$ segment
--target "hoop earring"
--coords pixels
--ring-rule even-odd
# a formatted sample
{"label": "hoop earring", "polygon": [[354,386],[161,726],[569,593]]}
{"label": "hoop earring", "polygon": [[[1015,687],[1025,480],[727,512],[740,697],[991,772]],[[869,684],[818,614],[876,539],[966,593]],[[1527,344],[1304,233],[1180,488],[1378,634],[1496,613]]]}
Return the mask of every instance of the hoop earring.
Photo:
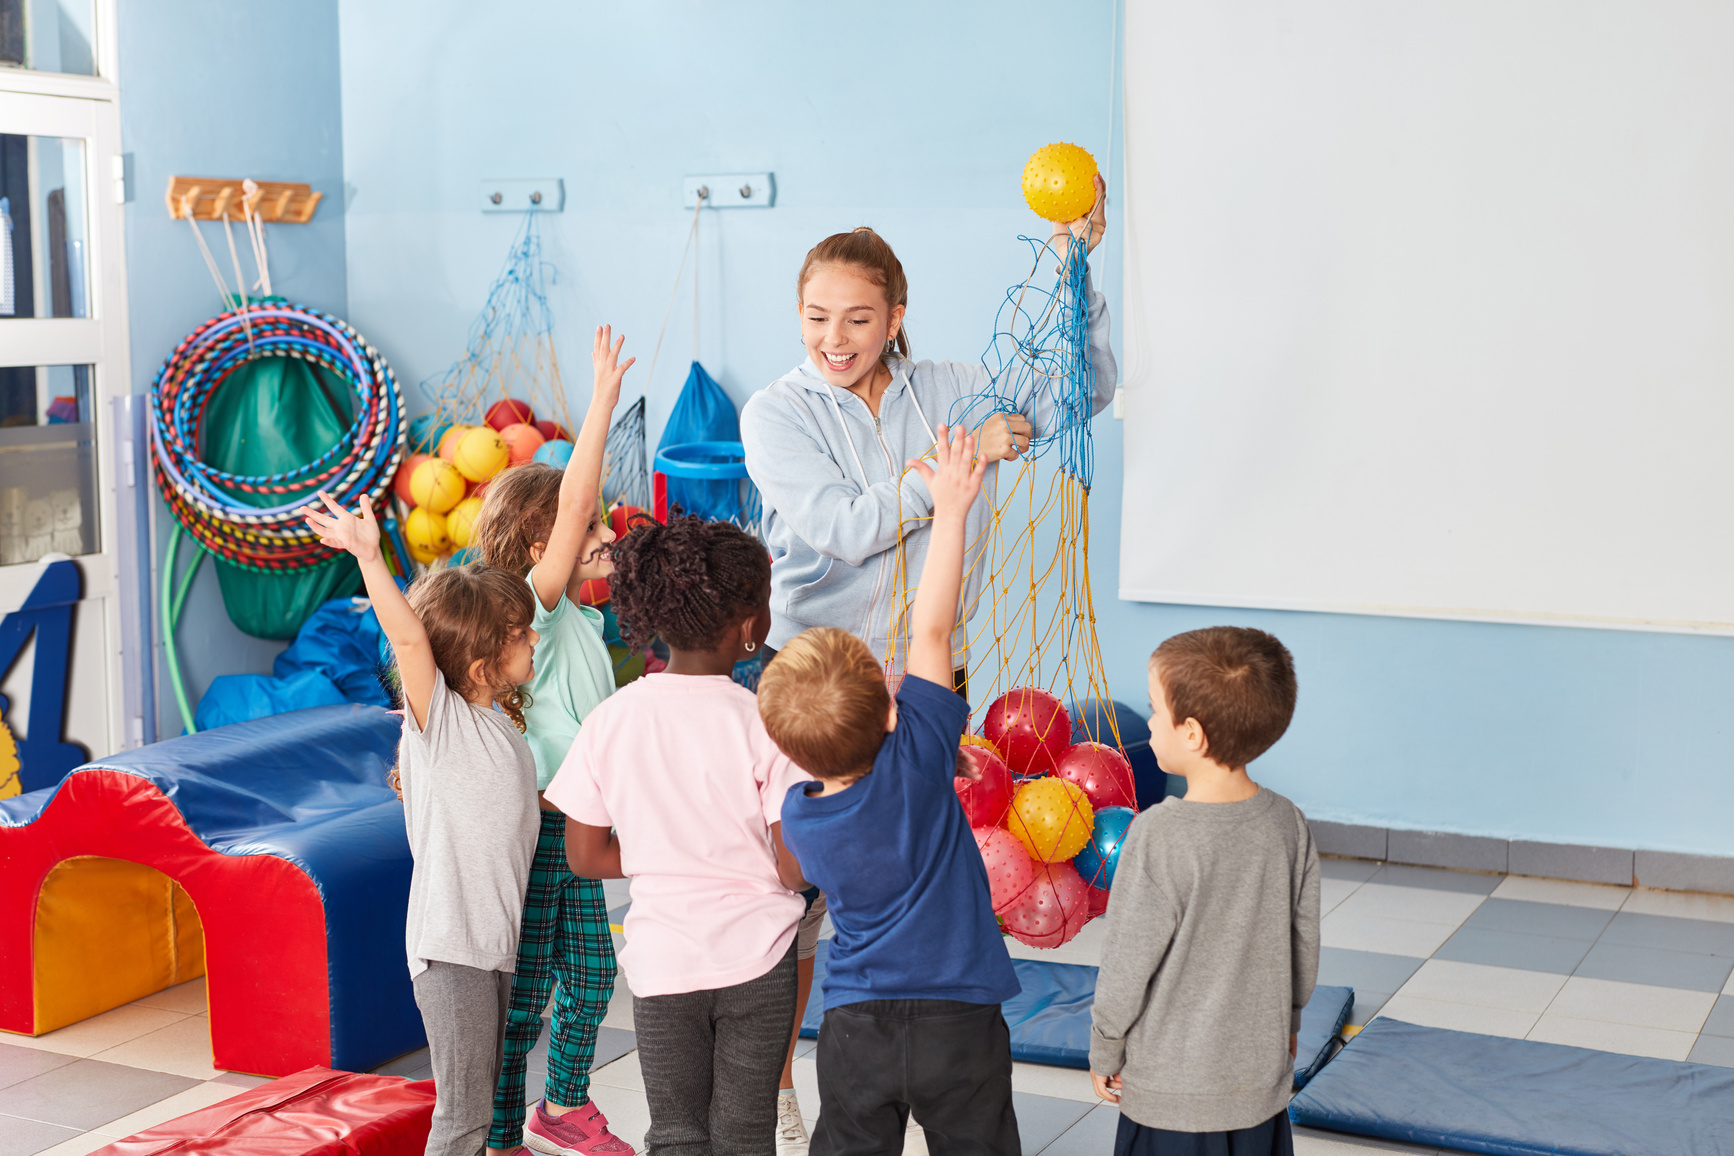
{"label": "hoop earring", "polygon": [[748,653],[752,653],[757,649],[757,645],[754,641],[748,640],[745,645],[745,648]]}

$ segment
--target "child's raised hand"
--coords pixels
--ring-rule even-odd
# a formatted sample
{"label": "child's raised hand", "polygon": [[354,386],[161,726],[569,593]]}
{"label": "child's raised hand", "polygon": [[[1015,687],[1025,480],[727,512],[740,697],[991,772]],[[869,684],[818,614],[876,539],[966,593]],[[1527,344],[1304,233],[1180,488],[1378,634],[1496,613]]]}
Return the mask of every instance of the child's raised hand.
{"label": "child's raised hand", "polygon": [[919,473],[926,483],[933,500],[935,518],[946,516],[963,517],[980,491],[987,464],[985,457],[978,457],[975,452],[975,438],[963,428],[953,429],[941,424],[936,431],[938,440],[935,446],[935,466],[929,466],[924,461],[910,460],[908,465]]}
{"label": "child's raised hand", "polygon": [[623,347],[624,336],[614,340],[609,324],[597,328],[594,339],[592,360],[594,373],[592,405],[604,402],[611,411],[618,400],[624,373],[635,363],[636,358],[628,358],[623,364],[619,362],[619,355]]}
{"label": "child's raised hand", "polygon": [[347,551],[363,562],[370,562],[379,558],[380,529],[370,503],[362,501],[359,516],[348,512],[326,492],[320,490],[317,495],[329,512],[321,512],[315,505],[304,507],[302,513],[308,525],[325,545]]}

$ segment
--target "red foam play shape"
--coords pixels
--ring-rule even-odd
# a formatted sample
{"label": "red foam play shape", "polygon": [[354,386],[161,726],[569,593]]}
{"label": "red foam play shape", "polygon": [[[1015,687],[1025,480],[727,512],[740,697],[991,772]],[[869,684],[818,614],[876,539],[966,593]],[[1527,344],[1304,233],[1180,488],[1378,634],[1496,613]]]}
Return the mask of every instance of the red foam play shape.
{"label": "red foam play shape", "polygon": [[[207,984],[214,1064],[219,1069],[277,1076],[332,1061],[326,918],[315,882],[297,865],[272,855],[225,855],[211,849],[190,830],[182,815],[154,784],[139,776],[89,768],[69,776],[40,816],[28,825],[6,829],[0,871],[0,957],[0,1029],[26,1034],[34,1033],[32,954],[11,946],[31,944],[40,885],[54,865],[77,856],[104,856],[153,866],[182,885],[200,914],[206,945]],[[272,948],[260,951],[260,937],[268,935]]]}
{"label": "red foam play shape", "polygon": [[420,1156],[427,1144],[435,1098],[433,1081],[412,1082],[396,1077],[350,1073],[315,1067],[242,1092],[215,1105],[161,1124],[97,1150],[100,1156],[334,1156]]}

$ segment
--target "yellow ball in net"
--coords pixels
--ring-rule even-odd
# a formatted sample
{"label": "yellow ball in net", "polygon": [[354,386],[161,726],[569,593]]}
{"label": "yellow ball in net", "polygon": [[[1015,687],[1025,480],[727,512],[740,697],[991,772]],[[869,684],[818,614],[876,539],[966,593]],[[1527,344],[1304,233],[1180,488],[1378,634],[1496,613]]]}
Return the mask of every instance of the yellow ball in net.
{"label": "yellow ball in net", "polygon": [[508,465],[510,451],[498,432],[487,426],[479,426],[468,431],[457,445],[452,462],[465,478],[478,482],[490,479]]}
{"label": "yellow ball in net", "polygon": [[425,564],[431,562],[451,549],[446,516],[419,506],[410,511],[404,523],[403,530],[406,543],[415,560]]}
{"label": "yellow ball in net", "polygon": [[1073,221],[1087,214],[1094,205],[1096,193],[1093,181],[1099,170],[1091,154],[1080,146],[1064,142],[1047,144],[1031,155],[1023,170],[1022,187],[1025,198],[1031,209],[1044,219],[1059,222]]}
{"label": "yellow ball in net", "polygon": [[1074,783],[1044,775],[1017,788],[1005,825],[1025,846],[1032,858],[1044,863],[1053,863],[1071,859],[1084,847],[1093,829],[1093,810],[1084,791]]}
{"label": "yellow ball in net", "polygon": [[451,463],[439,458],[429,458],[418,465],[410,477],[409,488],[413,503],[433,513],[443,514],[450,510],[463,499],[466,484],[462,475]]}
{"label": "yellow ball in net", "polygon": [[482,508],[483,499],[479,497],[470,497],[461,501],[451,510],[446,519],[448,535],[453,545],[461,549],[469,547],[472,540],[474,524]]}

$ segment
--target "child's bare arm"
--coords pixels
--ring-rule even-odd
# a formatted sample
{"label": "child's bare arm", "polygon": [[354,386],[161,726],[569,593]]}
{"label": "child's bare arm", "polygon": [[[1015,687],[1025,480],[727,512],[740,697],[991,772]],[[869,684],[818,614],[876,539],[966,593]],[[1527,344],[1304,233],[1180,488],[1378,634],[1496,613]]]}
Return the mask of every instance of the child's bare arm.
{"label": "child's bare arm", "polygon": [[957,619],[965,551],[965,516],[979,493],[987,462],[976,455],[974,436],[942,425],[937,428],[936,466],[917,460],[909,463],[924,479],[934,502],[927,554],[912,614],[910,651],[906,670],[917,677],[950,686],[953,669],[952,635]]}
{"label": "child's bare arm", "polygon": [[591,519],[599,516],[600,487],[605,445],[612,414],[617,403],[624,374],[636,360],[618,361],[624,338],[612,339],[611,326],[598,327],[593,344],[593,393],[589,409],[578,432],[574,451],[563,474],[556,520],[540,561],[533,569],[534,590],[544,610],[552,610],[569,583]]}
{"label": "child's bare arm", "polygon": [[788,890],[798,892],[807,890],[811,885],[804,877],[799,862],[783,841],[780,822],[769,825],[775,852],[779,879]]}
{"label": "child's bare arm", "polygon": [[379,548],[380,529],[370,504],[363,500],[358,516],[348,512],[323,490],[317,495],[326,508],[325,512],[309,504],[301,513],[322,543],[355,555],[376,615],[391,646],[401,678],[407,707],[411,710],[418,727],[425,727],[437,673],[426,632],[387,568]]}
{"label": "child's bare arm", "polygon": [[587,825],[569,817],[566,821],[566,854],[569,868],[578,878],[597,879],[624,878],[618,837],[610,827]]}

